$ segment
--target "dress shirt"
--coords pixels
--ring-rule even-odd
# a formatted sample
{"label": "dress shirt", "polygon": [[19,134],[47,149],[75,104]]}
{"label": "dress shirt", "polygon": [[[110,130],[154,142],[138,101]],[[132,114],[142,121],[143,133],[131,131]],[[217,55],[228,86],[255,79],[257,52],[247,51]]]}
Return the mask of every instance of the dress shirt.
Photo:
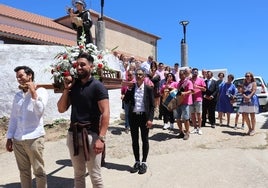
{"label": "dress shirt", "polygon": [[135,106],[133,110],[133,112],[145,112],[143,97],[144,99],[144,82],[139,88],[136,84],[134,97],[135,101]]}
{"label": "dress shirt", "polygon": [[208,79],[207,82],[207,88],[209,88],[211,83],[211,79]]}
{"label": "dress shirt", "polygon": [[43,116],[44,112],[48,99],[48,94],[46,89],[42,88],[39,88],[36,90],[37,94],[37,99],[35,100],[31,98],[30,92],[23,93],[23,91],[17,92],[14,98],[12,109],[10,117],[9,126],[7,134],[7,138],[9,139],[24,140],[37,138],[46,134],[43,125]]}
{"label": "dress shirt", "polygon": [[147,61],[146,61],[142,63],[141,66],[142,69],[145,70],[145,73],[148,74],[150,73],[149,69],[150,70],[151,63]]}

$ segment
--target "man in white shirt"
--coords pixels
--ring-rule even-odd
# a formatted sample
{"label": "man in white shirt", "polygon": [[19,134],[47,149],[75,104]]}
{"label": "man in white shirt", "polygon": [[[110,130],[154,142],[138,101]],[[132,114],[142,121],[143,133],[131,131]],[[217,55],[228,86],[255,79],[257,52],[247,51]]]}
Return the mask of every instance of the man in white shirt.
{"label": "man in white shirt", "polygon": [[28,188],[32,187],[32,175],[31,168],[33,169],[33,173],[36,179],[36,187],[41,188],[47,187],[47,182],[46,173],[44,167],[43,153],[44,151],[44,138],[45,132],[43,124],[43,116],[44,112],[48,99],[48,94],[45,88],[37,88],[33,81],[34,81],[34,73],[32,69],[26,66],[19,66],[14,69],[16,73],[16,77],[19,84],[21,91],[17,92],[14,98],[13,103],[7,134],[7,138],[6,147],[7,151],[12,152],[14,149],[14,152],[20,174],[21,186],[23,188]]}
{"label": "man in white shirt", "polygon": [[[140,68],[136,70],[136,84],[129,85],[124,99],[127,104],[129,104],[129,114],[128,114],[130,129],[131,131],[132,147],[135,160],[135,163],[133,167],[130,172],[134,173],[138,172],[139,174],[143,174],[147,172],[147,159],[149,152],[149,140],[148,138],[149,134],[149,130],[152,126],[153,119],[154,113],[154,107],[153,88],[145,84],[144,80],[145,76],[145,71]],[[140,152],[139,135],[141,135],[142,145],[142,158]]]}
{"label": "man in white shirt", "polygon": [[153,56],[149,56],[147,60],[148,61],[146,61],[141,64],[141,67],[144,71],[145,69],[145,72],[148,76],[149,73],[151,64],[153,60]]}

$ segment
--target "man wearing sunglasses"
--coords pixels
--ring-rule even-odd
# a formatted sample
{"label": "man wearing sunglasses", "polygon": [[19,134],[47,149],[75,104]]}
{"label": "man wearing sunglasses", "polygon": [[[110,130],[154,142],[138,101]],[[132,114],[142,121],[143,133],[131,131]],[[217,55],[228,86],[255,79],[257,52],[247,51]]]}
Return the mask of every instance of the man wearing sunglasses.
{"label": "man wearing sunglasses", "polygon": [[[132,173],[138,172],[140,174],[146,173],[147,169],[147,165],[146,163],[149,150],[149,142],[148,138],[149,130],[152,126],[152,123],[154,115],[154,101],[153,88],[149,86],[144,83],[144,79],[146,74],[143,69],[136,69],[136,83],[131,86],[129,86],[127,91],[125,95],[125,102],[129,104],[129,116],[128,114],[129,119],[130,127],[132,142],[132,146],[135,159],[135,163],[131,172]],[[140,162],[139,143],[139,128],[141,132],[142,144],[142,159]]]}

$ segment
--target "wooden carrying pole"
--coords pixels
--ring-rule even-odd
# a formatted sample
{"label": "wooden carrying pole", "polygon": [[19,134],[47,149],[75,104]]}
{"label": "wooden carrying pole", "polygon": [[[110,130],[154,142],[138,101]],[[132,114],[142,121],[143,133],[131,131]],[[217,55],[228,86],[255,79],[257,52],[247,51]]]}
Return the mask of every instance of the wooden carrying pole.
{"label": "wooden carrying pole", "polygon": [[[101,80],[101,81],[108,90],[115,89],[120,89],[122,87],[121,82],[122,84],[122,80],[121,79],[111,78],[102,77]],[[55,87],[54,88],[54,84],[37,84],[37,88],[42,87],[46,89],[54,89],[54,92],[57,93],[61,93],[64,91],[59,88]]]}

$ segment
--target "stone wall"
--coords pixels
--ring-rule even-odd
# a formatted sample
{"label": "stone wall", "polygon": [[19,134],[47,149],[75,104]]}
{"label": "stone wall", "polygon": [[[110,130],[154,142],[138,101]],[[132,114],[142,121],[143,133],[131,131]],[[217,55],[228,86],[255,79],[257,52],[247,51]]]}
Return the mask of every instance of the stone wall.
{"label": "stone wall", "polygon": [[[18,90],[18,85],[15,74],[14,70],[15,66],[24,65],[31,67],[35,73],[35,82],[42,84],[52,83],[51,75],[50,70],[50,65],[53,63],[55,55],[65,49],[61,46],[53,46],[31,45],[20,45],[4,44],[0,44],[0,55],[1,59],[0,64],[1,69],[0,80],[1,89],[0,100],[0,117],[4,116],[9,117],[11,110],[12,103],[14,95]],[[70,110],[64,113],[60,114],[57,110],[56,104],[61,94],[56,93],[52,90],[48,90],[49,95],[49,99],[47,107],[45,111],[44,121],[47,123],[50,123],[54,120],[62,118],[69,119],[70,115]],[[110,123],[120,118],[121,107],[120,92],[120,88],[115,90],[109,90],[111,116]]]}

